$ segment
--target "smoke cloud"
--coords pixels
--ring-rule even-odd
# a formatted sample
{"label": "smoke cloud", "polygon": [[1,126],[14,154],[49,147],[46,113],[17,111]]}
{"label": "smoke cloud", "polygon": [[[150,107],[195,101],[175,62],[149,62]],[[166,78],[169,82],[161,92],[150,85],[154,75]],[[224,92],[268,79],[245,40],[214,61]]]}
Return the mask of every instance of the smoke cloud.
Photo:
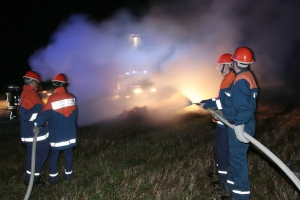
{"label": "smoke cloud", "polygon": [[[232,0],[198,1],[189,1],[166,1],[158,3],[154,3],[148,13],[138,20],[126,10],[120,10],[112,18],[99,23],[87,15],[81,14],[75,14],[60,24],[52,36],[48,46],[38,50],[29,58],[29,63],[32,69],[40,73],[43,80],[48,82],[56,73],[65,73],[71,82],[67,90],[76,96],[79,109],[79,126],[89,124],[118,115],[124,110],[130,109],[134,106],[146,106],[151,110],[164,110],[168,113],[183,107],[190,101],[195,102],[217,96],[219,86],[222,76],[215,70],[218,57],[224,53],[233,53],[238,46],[246,46],[252,49],[255,55],[255,63],[250,67],[257,78],[261,91],[269,95],[271,90],[289,87],[291,72],[298,72],[299,63],[300,31],[299,1],[291,1],[270,0],[262,1],[236,1]],[[152,81],[157,89],[158,97],[145,99],[115,99],[116,91],[119,87],[120,75],[133,70],[142,72],[147,71],[147,79]],[[293,87],[281,94],[293,93]],[[291,71],[286,72],[289,66]]]}

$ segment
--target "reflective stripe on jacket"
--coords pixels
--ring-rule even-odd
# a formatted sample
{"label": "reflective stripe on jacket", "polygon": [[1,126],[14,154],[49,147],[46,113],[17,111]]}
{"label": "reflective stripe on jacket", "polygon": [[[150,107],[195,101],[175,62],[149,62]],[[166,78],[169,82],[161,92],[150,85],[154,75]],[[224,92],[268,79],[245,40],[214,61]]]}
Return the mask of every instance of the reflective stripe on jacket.
{"label": "reflective stripe on jacket", "polygon": [[49,98],[47,103],[42,113],[37,116],[35,122],[37,122],[37,126],[39,126],[47,121],[48,121],[50,129],[49,142],[50,140],[50,146],[55,149],[60,150],[67,149],[76,146],[76,131],[77,109],[76,102],[74,96],[66,92],[65,87],[57,87],[54,92]]}
{"label": "reflective stripe on jacket", "polygon": [[[225,96],[224,96],[226,91],[229,91],[232,83],[235,78],[235,74],[232,70],[231,72],[224,76],[224,78],[221,83],[220,85],[219,96],[220,97],[216,98],[209,99],[207,103],[206,102],[206,107],[209,108],[215,108],[219,110],[221,110],[223,109],[223,105],[225,100]],[[224,124],[223,123],[219,121],[213,120],[214,121],[220,126],[224,126]]]}
{"label": "reflective stripe on jacket", "polygon": [[[30,85],[23,85],[23,90],[20,97],[20,119],[21,127],[20,125],[21,136],[21,140],[24,142],[32,142],[33,140],[34,135],[33,131],[34,123],[34,119],[36,118],[37,114],[41,112],[43,108],[43,104],[44,105],[37,92],[38,90],[37,88],[29,86]],[[47,137],[47,131],[42,131],[39,133],[40,141],[46,139]],[[43,123],[41,126],[44,125]]]}
{"label": "reflective stripe on jacket", "polygon": [[258,88],[255,80],[252,74],[248,69],[245,69],[236,74],[236,77],[231,85],[230,91],[225,91],[225,99],[223,109],[223,113],[225,118],[236,125],[247,124],[251,119],[255,117],[254,114],[256,110],[256,103],[258,92]]}

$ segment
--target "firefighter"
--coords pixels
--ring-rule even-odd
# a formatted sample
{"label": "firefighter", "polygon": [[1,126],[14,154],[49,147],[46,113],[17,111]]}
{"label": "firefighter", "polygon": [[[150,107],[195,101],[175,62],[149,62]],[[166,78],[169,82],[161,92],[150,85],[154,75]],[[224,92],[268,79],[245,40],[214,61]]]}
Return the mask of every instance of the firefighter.
{"label": "firefighter", "polygon": [[[217,173],[218,181],[211,182],[215,189],[221,189],[225,190],[225,184],[227,180],[228,157],[228,147],[226,127],[221,121],[212,119],[216,124],[216,130],[214,144],[215,156],[215,160],[217,169]],[[218,98],[213,98],[206,100],[200,101],[200,106],[207,109],[208,108],[216,109],[222,111],[222,105],[224,102],[224,96],[226,92],[230,89],[230,85],[235,78],[235,74],[232,69],[232,63],[231,54],[225,53],[220,56],[217,63],[217,71],[224,77],[220,85],[219,96]],[[213,173],[209,173],[208,176],[213,178]]]}
{"label": "firefighter", "polygon": [[7,96],[8,108],[10,111],[10,120],[18,118],[17,117],[17,109],[19,105],[19,100],[20,96],[19,92],[19,88],[18,86],[10,85],[8,87],[9,91],[6,94]]}
{"label": "firefighter", "polygon": [[35,172],[32,172],[31,171],[32,148],[34,135],[33,130],[34,125],[34,121],[36,117],[42,110],[44,105],[38,94],[38,86],[40,82],[40,77],[36,72],[32,71],[27,71],[23,77],[25,83],[20,98],[20,113],[21,135],[21,139],[24,144],[25,142],[26,150],[26,174],[24,180],[24,184],[27,185],[29,184],[30,174],[34,173],[34,186],[42,186],[46,183],[40,180],[40,173],[45,162],[48,156],[49,150],[49,140],[48,142],[49,131],[48,126],[44,126],[41,130],[37,138],[36,149],[36,158]]}
{"label": "firefighter", "polygon": [[230,123],[234,125],[234,129],[227,128],[229,151],[229,168],[227,182],[227,187],[231,193],[229,196],[223,196],[222,199],[249,199],[250,195],[250,186],[248,172],[247,152],[250,146],[249,141],[245,138],[243,133],[245,132],[251,136],[254,136],[256,124],[255,116],[258,88],[255,80],[249,69],[250,64],[254,62],[252,53],[249,48],[243,47],[239,47],[235,51],[232,57],[233,63],[233,68],[236,73],[236,76],[231,86],[230,90],[225,93],[225,100],[223,106],[223,115]]}
{"label": "firefighter", "polygon": [[42,113],[37,116],[35,123],[37,127],[39,127],[48,121],[50,128],[50,146],[49,169],[49,183],[55,183],[58,177],[58,173],[57,164],[60,152],[63,152],[64,157],[65,161],[65,169],[63,177],[67,180],[72,177],[72,163],[73,149],[76,145],[76,131],[77,109],[76,102],[74,96],[68,93],[65,88],[67,86],[68,82],[65,75],[61,74],[58,74],[53,78],[52,83],[55,88],[54,93],[50,96],[46,105]]}

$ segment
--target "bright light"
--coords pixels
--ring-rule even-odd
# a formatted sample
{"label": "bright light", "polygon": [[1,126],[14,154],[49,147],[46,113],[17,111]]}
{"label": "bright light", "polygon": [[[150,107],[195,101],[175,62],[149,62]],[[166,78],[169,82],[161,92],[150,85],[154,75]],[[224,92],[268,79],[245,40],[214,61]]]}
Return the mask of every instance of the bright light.
{"label": "bright light", "polygon": [[192,88],[188,87],[190,88],[186,88],[182,91],[181,91],[183,95],[187,97],[191,102],[192,103],[199,103],[202,99],[203,101],[203,97],[207,95],[204,94],[200,92],[202,91],[196,90],[196,88]]}
{"label": "bright light", "polygon": [[151,88],[150,92],[151,91],[152,92],[156,92],[156,88]]}
{"label": "bright light", "polygon": [[136,48],[139,46],[140,42],[140,36],[135,34],[131,34],[129,37],[132,41],[133,42],[133,46]]}
{"label": "bright light", "polygon": [[135,88],[137,89],[134,89],[134,93],[141,93],[143,91],[139,88]]}
{"label": "bright light", "polygon": [[52,95],[52,93],[47,93],[47,97],[48,96]]}

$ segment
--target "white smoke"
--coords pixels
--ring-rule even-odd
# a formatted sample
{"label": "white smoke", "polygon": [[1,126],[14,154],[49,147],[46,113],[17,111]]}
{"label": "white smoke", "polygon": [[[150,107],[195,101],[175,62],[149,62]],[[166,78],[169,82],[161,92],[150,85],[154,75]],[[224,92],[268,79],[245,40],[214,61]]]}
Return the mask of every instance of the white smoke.
{"label": "white smoke", "polygon": [[[129,70],[148,70],[152,79],[160,88],[164,88],[164,95],[170,91],[185,96],[193,101],[198,101],[218,95],[218,88],[222,77],[216,72],[215,67],[217,59],[222,53],[233,53],[238,46],[249,46],[255,54],[255,62],[251,68],[257,76],[260,86],[266,88],[274,86],[276,81],[278,87],[284,86],[284,79],[278,79],[277,75],[282,72],[283,60],[289,56],[292,44],[295,40],[299,40],[299,30],[293,28],[300,26],[299,13],[299,3],[295,1],[245,1],[223,0],[207,1],[191,1],[176,1],[154,4],[147,15],[138,20],[125,10],[121,10],[112,18],[100,23],[96,22],[87,15],[74,14],[66,21],[62,22],[51,38],[49,45],[37,51],[30,57],[29,62],[32,69],[40,73],[44,81],[50,80],[56,73],[65,73],[71,82],[68,90],[76,96],[80,112],[79,117],[79,125],[85,125],[119,114],[123,109],[127,109],[136,104],[147,104],[159,109],[168,107],[169,103],[166,99],[149,103],[140,101],[129,104],[125,101],[114,101],[110,99],[118,79],[117,75]],[[129,37],[132,33],[140,36],[140,44],[136,49]],[[163,97],[168,99],[172,99],[172,94]]]}

